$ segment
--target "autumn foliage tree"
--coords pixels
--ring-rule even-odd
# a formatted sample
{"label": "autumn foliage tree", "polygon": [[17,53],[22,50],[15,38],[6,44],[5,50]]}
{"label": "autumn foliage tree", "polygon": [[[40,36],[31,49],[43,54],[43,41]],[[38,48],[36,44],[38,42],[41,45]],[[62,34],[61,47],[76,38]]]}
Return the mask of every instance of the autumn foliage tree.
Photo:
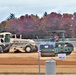
{"label": "autumn foliage tree", "polygon": [[36,36],[41,35],[47,35],[46,31],[55,30],[61,30],[61,29],[66,31],[66,37],[76,37],[76,32],[75,34],[76,30],[76,13],[72,14],[65,13],[63,14],[58,13],[54,12],[51,13],[46,15],[47,11],[46,13],[43,14],[46,16],[44,16],[40,18],[39,19],[38,15],[32,15],[34,14],[28,15],[28,14],[20,16],[19,18],[12,18],[8,20],[4,21],[0,23],[0,32],[7,31],[8,31],[15,34],[19,35],[22,34],[23,36],[23,38],[36,38]]}

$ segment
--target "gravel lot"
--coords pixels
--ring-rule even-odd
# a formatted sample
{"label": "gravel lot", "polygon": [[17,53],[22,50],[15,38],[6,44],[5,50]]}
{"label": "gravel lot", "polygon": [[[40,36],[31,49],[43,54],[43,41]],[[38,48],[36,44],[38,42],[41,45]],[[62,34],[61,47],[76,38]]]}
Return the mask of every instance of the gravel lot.
{"label": "gravel lot", "polygon": [[[2,74],[8,75],[6,74],[11,75],[30,75],[28,74],[33,75],[38,75],[39,70],[38,59],[38,53],[1,53],[0,56],[0,75],[4,75]],[[40,57],[40,71],[41,75],[43,74],[44,75],[45,73],[45,61],[50,59],[54,59],[55,60],[57,65],[56,66],[56,71],[57,75],[76,75],[76,47],[73,52],[68,56],[67,57],[65,60],[59,60],[58,57]]]}

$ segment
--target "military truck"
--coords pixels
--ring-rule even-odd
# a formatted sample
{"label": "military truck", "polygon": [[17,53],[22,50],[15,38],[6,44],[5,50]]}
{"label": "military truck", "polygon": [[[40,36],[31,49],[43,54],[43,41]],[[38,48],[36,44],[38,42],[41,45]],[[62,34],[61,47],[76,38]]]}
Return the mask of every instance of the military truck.
{"label": "military truck", "polygon": [[[33,52],[37,52],[38,48],[34,40],[28,39],[22,39],[22,38],[21,34],[19,39],[18,37],[17,39],[16,34],[13,34],[9,32],[4,32],[0,33],[0,53],[6,53],[10,52],[10,49],[13,49],[15,51],[21,49],[23,49],[24,52],[29,53]],[[13,37],[12,38],[12,36],[13,36]]]}
{"label": "military truck", "polygon": [[[47,31],[51,33],[51,32],[55,34],[55,37],[52,37],[48,39],[50,41],[46,41],[45,43],[45,41],[40,44],[40,46],[41,56],[44,57],[56,56],[57,54],[64,53],[67,55],[71,54],[71,53],[74,49],[73,45],[71,44],[73,43],[67,42],[65,40],[65,36],[64,35],[65,31],[63,30],[50,30],[52,31]],[[59,38],[56,34],[58,33],[61,34],[61,40],[59,40]]]}

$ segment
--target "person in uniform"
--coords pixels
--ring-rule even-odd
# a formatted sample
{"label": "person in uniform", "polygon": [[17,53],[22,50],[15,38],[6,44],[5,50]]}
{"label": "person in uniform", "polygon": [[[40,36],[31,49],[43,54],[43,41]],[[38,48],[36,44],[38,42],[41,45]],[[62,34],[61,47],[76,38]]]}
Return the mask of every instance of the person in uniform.
{"label": "person in uniform", "polygon": [[57,43],[59,40],[59,36],[58,35],[54,35],[54,38]]}

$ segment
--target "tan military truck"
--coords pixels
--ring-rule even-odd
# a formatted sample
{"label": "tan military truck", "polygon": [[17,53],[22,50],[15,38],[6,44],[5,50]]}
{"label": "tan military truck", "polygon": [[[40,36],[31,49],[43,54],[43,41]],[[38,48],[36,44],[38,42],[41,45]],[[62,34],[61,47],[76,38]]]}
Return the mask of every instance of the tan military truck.
{"label": "tan military truck", "polygon": [[[9,49],[18,50],[20,49],[18,48],[23,49],[24,52],[29,53],[33,52],[37,52],[38,48],[37,45],[34,40],[28,39],[22,39],[22,36],[20,34],[20,38],[16,38],[16,37],[15,33],[14,35],[12,34],[9,32],[4,32],[0,33],[0,53],[7,53],[11,50]],[[13,39],[12,35],[15,37]]]}

